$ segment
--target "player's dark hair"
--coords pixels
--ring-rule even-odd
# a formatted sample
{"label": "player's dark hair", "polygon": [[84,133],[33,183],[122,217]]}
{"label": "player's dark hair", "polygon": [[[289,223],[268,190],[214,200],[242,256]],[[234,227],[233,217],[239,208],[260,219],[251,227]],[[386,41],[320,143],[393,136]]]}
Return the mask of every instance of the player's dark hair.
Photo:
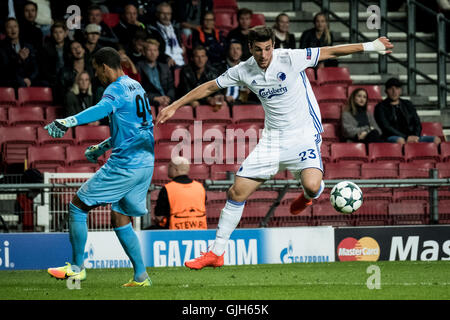
{"label": "player's dark hair", "polygon": [[100,49],[94,54],[93,59],[94,60],[96,65],[101,66],[104,64],[111,68],[116,70],[121,68],[121,61],[119,53],[114,48],[110,47],[104,47]]}
{"label": "player's dark hair", "polygon": [[275,42],[275,35],[272,28],[271,28],[264,26],[257,26],[252,28],[249,31],[248,37],[248,41],[251,48],[253,46],[254,42],[265,42],[271,40],[273,45]]}

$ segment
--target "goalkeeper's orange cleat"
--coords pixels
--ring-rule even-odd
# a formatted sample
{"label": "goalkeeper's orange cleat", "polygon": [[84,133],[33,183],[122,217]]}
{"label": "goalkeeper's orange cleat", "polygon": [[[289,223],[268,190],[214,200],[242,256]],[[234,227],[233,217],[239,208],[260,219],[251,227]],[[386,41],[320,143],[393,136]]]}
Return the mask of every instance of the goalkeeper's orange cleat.
{"label": "goalkeeper's orange cleat", "polygon": [[301,194],[301,195],[292,202],[290,208],[290,212],[292,215],[296,215],[300,213],[308,207],[312,205],[312,203],[313,203],[311,199],[306,199],[303,192],[302,194]]}
{"label": "goalkeeper's orange cleat", "polygon": [[185,266],[191,269],[199,270],[205,267],[214,267],[214,268],[223,266],[224,264],[224,253],[220,256],[218,256],[211,251],[207,252],[201,252],[201,256],[192,260],[187,261],[185,262]]}

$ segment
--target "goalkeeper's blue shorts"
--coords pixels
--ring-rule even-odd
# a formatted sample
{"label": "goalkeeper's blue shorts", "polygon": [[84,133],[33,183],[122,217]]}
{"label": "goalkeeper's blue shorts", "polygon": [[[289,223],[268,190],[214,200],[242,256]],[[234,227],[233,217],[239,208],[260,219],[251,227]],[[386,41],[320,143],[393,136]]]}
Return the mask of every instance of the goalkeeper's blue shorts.
{"label": "goalkeeper's blue shorts", "polygon": [[129,216],[141,216],[148,213],[146,202],[147,193],[151,182],[154,167],[136,168],[123,168],[113,167],[108,161],[104,166],[99,169],[92,177],[81,186],[77,193],[80,200],[88,206],[97,206],[101,205],[112,204],[111,209],[122,214]]}

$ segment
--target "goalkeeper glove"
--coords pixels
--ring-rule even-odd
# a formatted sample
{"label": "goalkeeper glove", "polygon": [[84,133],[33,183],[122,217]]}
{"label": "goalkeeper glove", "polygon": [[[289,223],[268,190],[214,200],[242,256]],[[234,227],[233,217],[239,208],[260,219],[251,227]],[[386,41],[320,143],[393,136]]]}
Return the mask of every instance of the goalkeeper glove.
{"label": "goalkeeper glove", "polygon": [[367,42],[363,43],[363,47],[365,52],[377,52],[380,54],[385,55],[387,52],[385,45],[378,39],[375,40],[371,42]]}
{"label": "goalkeeper glove", "polygon": [[85,154],[87,160],[93,163],[97,163],[98,157],[99,157],[112,147],[111,142],[110,143],[111,138],[108,138],[108,139],[104,141],[99,144],[90,146],[86,149]]}
{"label": "goalkeeper glove", "polygon": [[55,120],[51,123],[45,126],[44,128],[48,131],[49,135],[55,138],[59,138],[63,137],[66,132],[67,132],[68,128],[73,127],[77,125],[77,121],[75,117],[72,116],[64,119],[57,119]]}

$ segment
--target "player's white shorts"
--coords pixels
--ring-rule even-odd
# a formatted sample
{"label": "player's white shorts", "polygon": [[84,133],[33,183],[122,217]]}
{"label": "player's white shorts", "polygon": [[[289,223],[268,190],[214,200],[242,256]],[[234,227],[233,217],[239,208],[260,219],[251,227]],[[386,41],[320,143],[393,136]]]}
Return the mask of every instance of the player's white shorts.
{"label": "player's white shorts", "polygon": [[320,148],[322,143],[321,135],[305,136],[298,132],[293,132],[289,133],[285,132],[264,130],[261,138],[255,148],[243,162],[236,175],[247,178],[269,180],[280,171],[289,170],[294,175],[295,179],[300,179],[300,174],[303,169],[310,168],[317,168],[323,172],[323,165],[320,152]]}

